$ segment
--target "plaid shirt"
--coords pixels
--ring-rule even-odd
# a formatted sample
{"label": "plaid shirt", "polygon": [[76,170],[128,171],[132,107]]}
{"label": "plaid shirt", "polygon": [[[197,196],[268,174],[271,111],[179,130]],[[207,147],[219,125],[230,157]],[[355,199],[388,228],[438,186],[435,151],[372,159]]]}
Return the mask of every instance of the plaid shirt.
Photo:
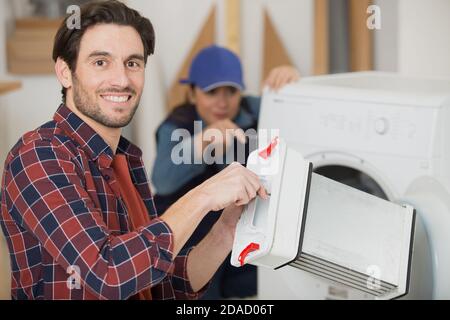
{"label": "plaid shirt", "polygon": [[197,299],[199,294],[193,292],[186,273],[187,256],[190,250],[181,252],[176,258],[172,257],[173,235],[167,224],[158,218],[139,149],[122,137],[116,152],[126,154],[132,179],[147,208],[152,220],[148,225],[131,232],[131,223],[111,167],[113,151],[98,134],[65,106],[61,105],[50,122],[35,130],[24,135],[7,156],[1,188],[1,225],[9,246],[12,271],[12,298],[17,299],[126,299],[151,286],[153,299]]}

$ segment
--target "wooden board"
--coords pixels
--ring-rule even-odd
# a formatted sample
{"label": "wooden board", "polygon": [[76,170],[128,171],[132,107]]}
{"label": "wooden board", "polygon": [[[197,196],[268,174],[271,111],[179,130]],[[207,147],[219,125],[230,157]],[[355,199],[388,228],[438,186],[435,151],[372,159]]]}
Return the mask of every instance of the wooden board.
{"label": "wooden board", "polygon": [[373,31],[367,28],[366,24],[368,16],[367,9],[371,4],[372,0],[349,0],[349,15],[350,49],[350,67],[351,71],[358,71],[373,70]]}
{"label": "wooden board", "polygon": [[266,9],[264,9],[264,41],[263,64],[263,71],[261,81],[264,81],[267,77],[270,71],[275,67],[282,65],[293,65],[293,64],[282,42]]}
{"label": "wooden board", "polygon": [[55,35],[62,21],[61,19],[20,19],[15,22],[16,27],[14,32],[7,42],[8,72],[15,74],[50,74],[54,73],[54,63],[52,59],[52,52]]}
{"label": "wooden board", "polygon": [[314,60],[313,74],[316,75],[329,74],[329,33],[328,28],[329,18],[328,20],[329,13],[329,9],[328,0],[315,0],[314,7],[314,50],[313,54]]}
{"label": "wooden board", "polygon": [[202,49],[210,45],[214,44],[215,40],[216,8],[217,7],[213,6],[208,17],[191,49],[189,53],[185,59],[183,64],[175,79],[170,88],[167,99],[168,103],[167,109],[170,111],[175,107],[184,102],[186,98],[188,91],[188,86],[179,84],[179,80],[187,77],[188,75],[190,65],[193,59],[198,52]]}
{"label": "wooden board", "polygon": [[10,262],[9,251],[7,245],[6,240],[3,234],[2,230],[0,230],[0,300],[11,300],[11,273]]}
{"label": "wooden board", "polygon": [[45,28],[54,29],[58,29],[64,19],[56,19],[36,18],[25,18],[21,19],[16,19],[15,24],[16,29],[41,29]]}
{"label": "wooden board", "polygon": [[0,95],[2,95],[12,91],[17,90],[21,88],[21,83],[16,81],[14,82],[0,81]]}
{"label": "wooden board", "polygon": [[238,55],[240,55],[240,19],[241,15],[240,14],[240,4],[241,4],[240,0],[226,0],[226,47]]}

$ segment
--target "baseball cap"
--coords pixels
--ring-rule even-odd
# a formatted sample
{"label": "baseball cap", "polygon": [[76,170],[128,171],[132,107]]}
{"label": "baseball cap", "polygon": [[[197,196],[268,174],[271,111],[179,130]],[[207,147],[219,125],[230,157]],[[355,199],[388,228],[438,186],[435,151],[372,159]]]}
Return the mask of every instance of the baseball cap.
{"label": "baseball cap", "polygon": [[209,91],[218,87],[225,86],[232,86],[242,91],[246,88],[243,82],[243,76],[241,63],[239,57],[231,51],[225,48],[216,45],[212,45],[200,51],[194,58],[190,67],[188,78],[180,80],[180,83],[185,84],[192,84],[200,88],[204,91]]}

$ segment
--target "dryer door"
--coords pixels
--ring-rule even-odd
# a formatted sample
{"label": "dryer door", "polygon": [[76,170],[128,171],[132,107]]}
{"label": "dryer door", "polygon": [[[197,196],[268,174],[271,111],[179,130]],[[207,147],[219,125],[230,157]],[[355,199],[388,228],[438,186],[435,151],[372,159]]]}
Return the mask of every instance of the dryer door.
{"label": "dryer door", "polygon": [[[450,197],[449,189],[443,183],[432,177],[422,177],[415,180],[408,189],[402,202],[410,204],[416,208],[416,215],[423,223],[423,235],[416,235],[415,245],[414,249],[410,293],[406,298],[445,299],[450,299],[450,277],[449,273],[450,267]],[[421,292],[426,287],[430,287],[431,295],[424,297],[425,292]]]}

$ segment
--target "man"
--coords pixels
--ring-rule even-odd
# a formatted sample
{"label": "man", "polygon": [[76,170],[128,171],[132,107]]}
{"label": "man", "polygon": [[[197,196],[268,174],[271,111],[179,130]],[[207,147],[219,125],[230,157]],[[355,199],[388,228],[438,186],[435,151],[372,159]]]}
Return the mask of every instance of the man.
{"label": "man", "polygon": [[[138,106],[144,84],[144,71],[147,59],[154,51],[154,34],[151,22],[117,0],[87,4],[81,11],[81,29],[69,29],[64,21],[55,38],[53,55],[57,77],[63,87],[63,103],[57,110],[52,121],[24,135],[12,149],[6,159],[1,191],[1,223],[10,251],[12,274],[12,298],[17,299],[152,299],[197,298],[204,290],[212,276],[231,250],[235,226],[244,205],[258,194],[265,199],[267,195],[257,176],[236,163],[190,191],[158,218],[139,149],[121,136],[121,129],[130,122]],[[223,214],[207,236],[194,248],[181,249],[204,216],[210,211],[224,209]]]}
{"label": "man", "polygon": [[[194,58],[190,67],[188,78],[180,81],[190,86],[188,101],[176,107],[168,116],[159,127],[156,134],[157,148],[157,155],[152,175],[153,183],[156,188],[155,202],[159,211],[163,212],[187,192],[224,169],[232,161],[239,161],[243,164],[256,143],[255,139],[247,140],[244,132],[252,131],[256,133],[261,102],[261,97],[243,95],[245,89],[242,64],[238,56],[226,48],[214,45],[201,50]],[[208,290],[203,297],[204,299],[241,298],[253,296],[257,293],[257,271],[255,266],[248,265],[238,268],[232,266],[227,258],[214,277]],[[274,90],[299,79],[299,73],[293,66],[282,66],[272,69],[264,83]],[[185,246],[196,245],[210,230],[220,215],[214,211],[204,218]],[[188,163],[175,163],[172,158],[174,151],[181,145],[192,152]],[[181,142],[172,138],[177,130],[187,131],[190,135]],[[205,161],[204,155],[214,148],[215,161]],[[201,129],[196,131],[196,125]]]}

